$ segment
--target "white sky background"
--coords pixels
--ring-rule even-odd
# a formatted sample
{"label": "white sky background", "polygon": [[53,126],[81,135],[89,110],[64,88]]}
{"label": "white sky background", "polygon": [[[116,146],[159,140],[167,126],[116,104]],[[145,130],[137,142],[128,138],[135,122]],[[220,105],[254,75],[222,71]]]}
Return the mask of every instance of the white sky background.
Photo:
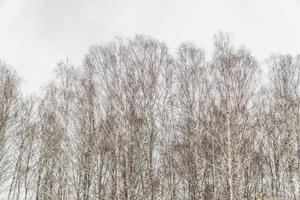
{"label": "white sky background", "polygon": [[221,30],[230,33],[234,36],[234,41],[237,46],[243,44],[262,62],[272,53],[290,53],[294,55],[300,52],[300,0],[0,0],[0,58],[13,67],[23,79],[22,88],[26,94],[36,92],[50,79],[57,62],[68,57],[75,66],[80,64],[90,45],[110,41],[116,36],[132,36],[136,33],[142,33],[166,42],[173,53],[181,42],[193,41],[208,52],[211,52],[214,34]]}

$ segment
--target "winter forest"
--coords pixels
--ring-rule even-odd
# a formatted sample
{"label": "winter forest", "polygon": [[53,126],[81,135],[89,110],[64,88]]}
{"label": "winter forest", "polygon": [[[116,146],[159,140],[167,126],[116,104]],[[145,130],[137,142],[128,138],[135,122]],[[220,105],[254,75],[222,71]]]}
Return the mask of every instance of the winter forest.
{"label": "winter forest", "polygon": [[129,38],[118,38],[111,42],[91,46],[80,66],[73,66],[70,61],[59,62],[54,72],[55,76],[42,88],[37,96],[24,96],[20,88],[22,82],[9,63],[0,62],[0,198],[8,200],[186,200],[300,200],[300,57],[277,54],[272,55],[263,63],[259,63],[245,47],[235,47],[230,35],[221,32],[214,36],[212,56],[206,56],[205,51],[191,43],[183,43],[173,54],[165,43],[144,35],[139,35]]}

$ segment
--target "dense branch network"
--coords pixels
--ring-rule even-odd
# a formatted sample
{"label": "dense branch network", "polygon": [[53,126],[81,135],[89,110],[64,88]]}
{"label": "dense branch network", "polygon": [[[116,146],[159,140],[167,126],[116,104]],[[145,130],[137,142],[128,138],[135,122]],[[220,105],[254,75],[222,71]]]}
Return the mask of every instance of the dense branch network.
{"label": "dense branch network", "polygon": [[120,38],[105,45],[92,45],[81,67],[74,67],[68,62],[60,62],[55,71],[55,76],[37,97],[24,97],[19,88],[20,82],[18,76],[7,64],[0,62],[0,197],[9,200],[76,200],[102,200],[106,199],[119,200],[179,200],[183,199],[198,200],[300,200],[300,58],[287,55],[272,55],[266,63],[268,73],[264,74],[262,68],[247,49],[234,47],[229,36],[223,32],[215,35],[213,56],[207,61],[204,51],[191,43],[181,44],[175,55],[171,54],[166,44],[143,35],[137,35],[132,38]]}

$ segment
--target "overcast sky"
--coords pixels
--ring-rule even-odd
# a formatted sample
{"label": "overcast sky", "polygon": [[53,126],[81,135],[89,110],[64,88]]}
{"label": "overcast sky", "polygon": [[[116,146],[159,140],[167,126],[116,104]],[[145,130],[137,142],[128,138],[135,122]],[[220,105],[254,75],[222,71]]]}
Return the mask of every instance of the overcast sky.
{"label": "overcast sky", "polygon": [[174,52],[179,43],[186,41],[193,41],[206,50],[211,51],[213,35],[221,30],[232,34],[236,45],[245,44],[261,62],[271,54],[276,52],[296,54],[300,52],[300,0],[0,0],[0,58],[15,68],[23,80],[22,88],[26,93],[37,92],[42,85],[49,80],[50,76],[58,61],[67,57],[76,65],[80,64],[90,45],[97,43],[102,43],[111,40],[116,36],[131,36],[137,33],[143,33],[166,42]]}

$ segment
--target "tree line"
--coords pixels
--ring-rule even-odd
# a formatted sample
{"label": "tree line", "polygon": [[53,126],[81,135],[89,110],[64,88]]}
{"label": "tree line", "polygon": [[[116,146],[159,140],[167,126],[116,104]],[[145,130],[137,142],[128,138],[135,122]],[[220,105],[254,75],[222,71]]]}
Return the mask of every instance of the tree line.
{"label": "tree line", "polygon": [[[0,197],[9,200],[102,200],[106,199],[119,200],[253,200],[300,200],[300,57],[276,54],[270,56],[263,67],[245,47],[234,48],[231,36],[225,33],[217,33],[214,38],[214,51],[210,59],[206,58],[204,50],[191,43],[182,43],[175,54],[171,54],[166,44],[144,35],[137,35],[131,38],[119,38],[109,43],[91,46],[81,66],[73,66],[67,61],[58,63],[52,80],[42,88],[40,94],[35,97],[25,97],[20,89],[20,79],[6,63],[0,61]],[[265,67],[268,73],[263,73]]]}

